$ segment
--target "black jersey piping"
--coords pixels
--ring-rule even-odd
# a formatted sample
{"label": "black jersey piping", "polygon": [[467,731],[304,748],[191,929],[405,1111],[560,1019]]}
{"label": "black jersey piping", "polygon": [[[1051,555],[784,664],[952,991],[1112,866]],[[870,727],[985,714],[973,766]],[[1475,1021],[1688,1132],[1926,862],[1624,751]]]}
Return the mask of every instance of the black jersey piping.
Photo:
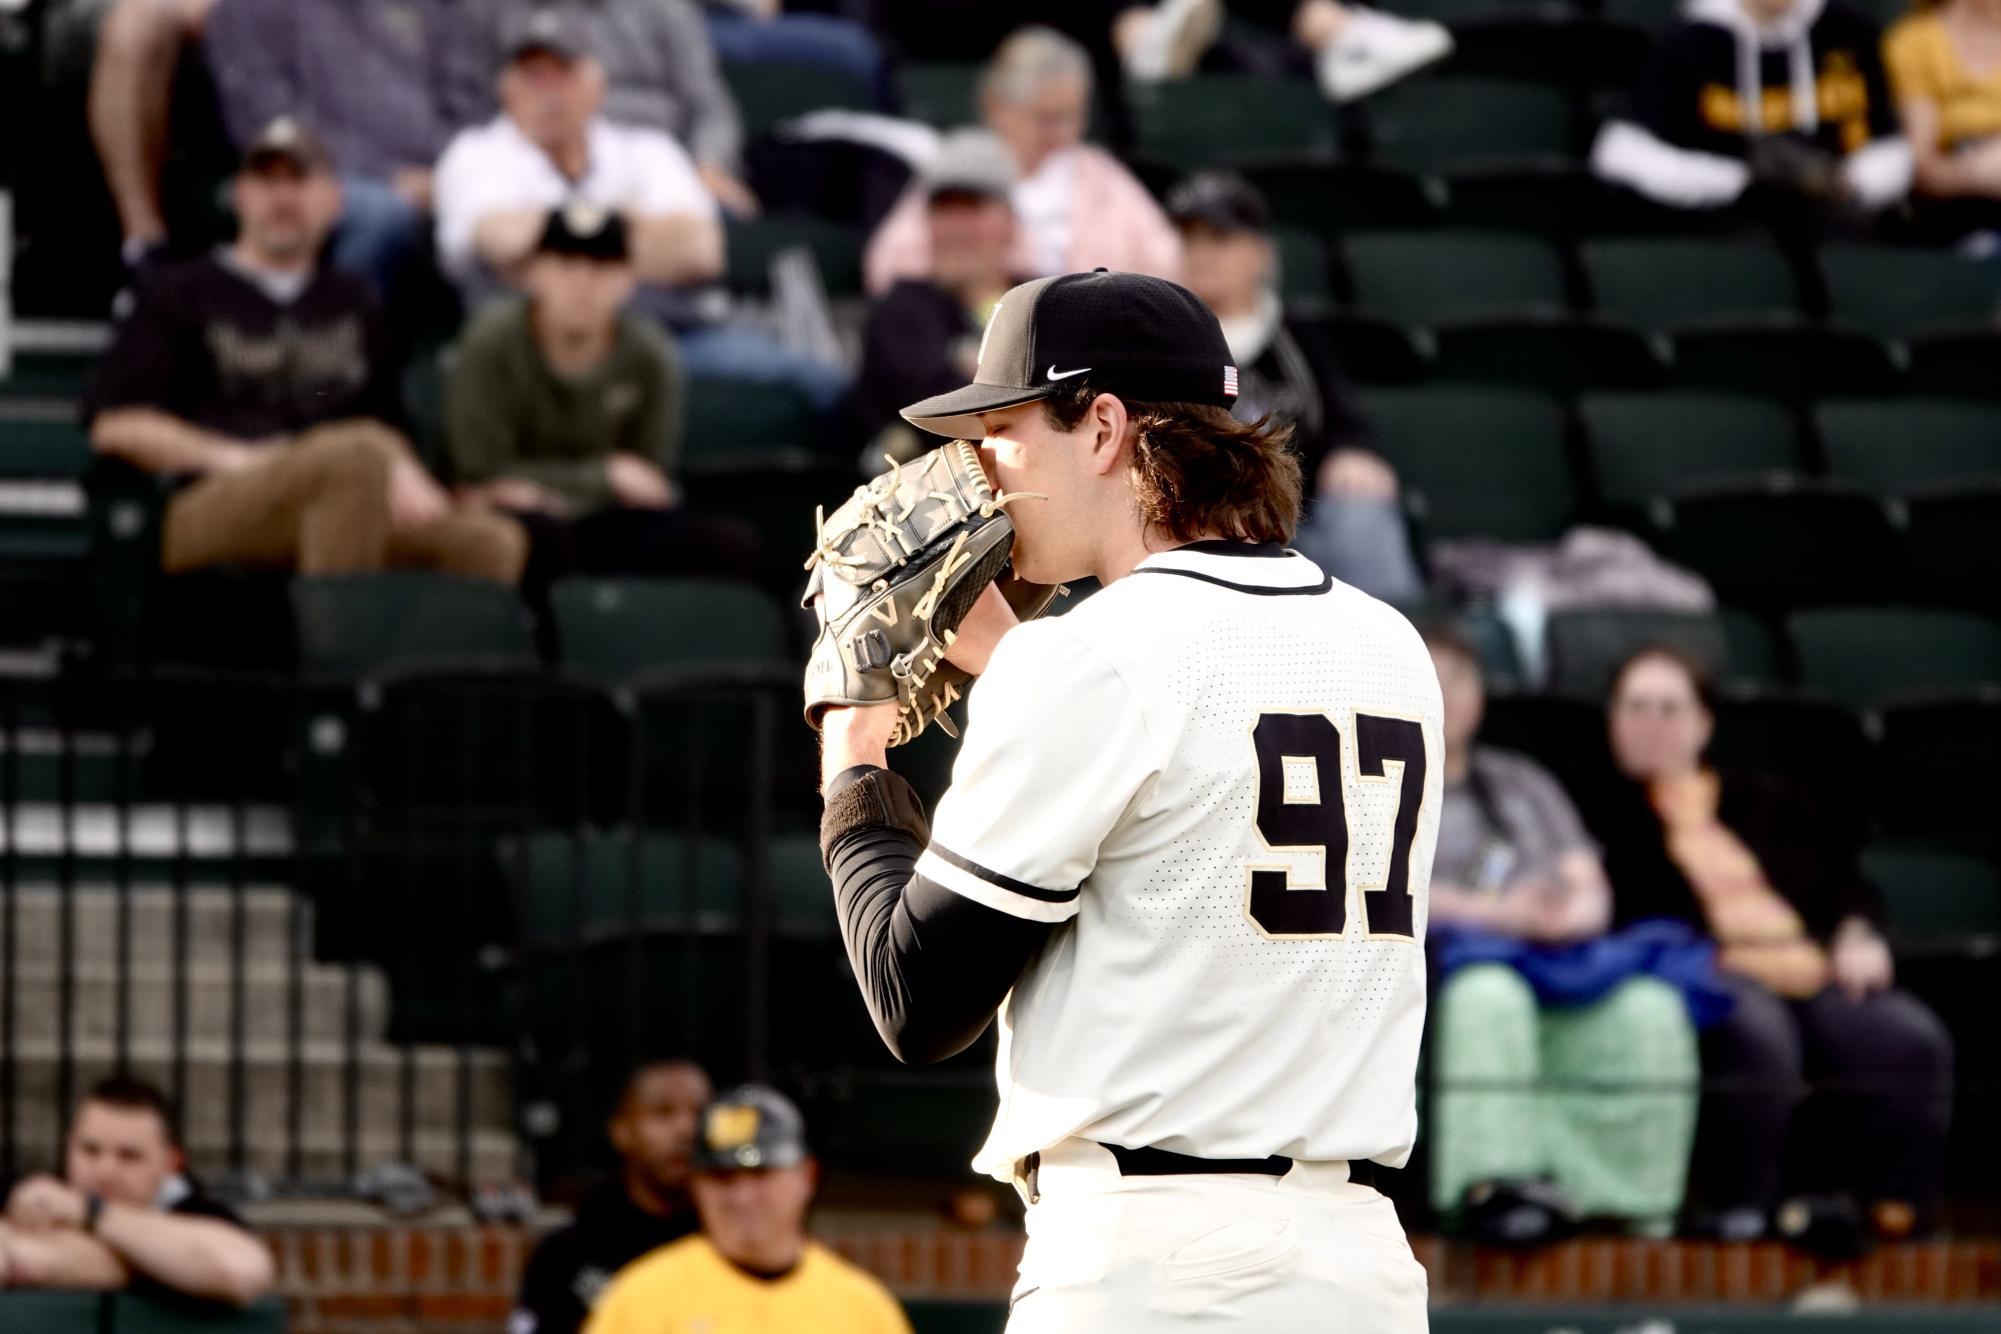
{"label": "black jersey piping", "polygon": [[927,849],[949,864],[996,886],[1035,900],[1052,903],[1065,903],[1075,900],[1079,895],[1079,889],[1049,890],[1013,878],[980,865],[934,842]]}
{"label": "black jersey piping", "polygon": [[1131,574],[1155,574],[1185,577],[1244,593],[1265,596],[1295,596],[1324,594],[1334,586],[1332,576],[1324,573],[1318,584],[1293,587],[1268,587],[1245,584],[1190,570],[1157,566],[1142,566],[1133,570]]}
{"label": "black jersey piping", "polygon": [[1201,540],[1170,549],[1170,553],[1193,553],[1222,556],[1264,558],[1279,558],[1295,554],[1281,542],[1252,543],[1228,539],[1214,538]]}

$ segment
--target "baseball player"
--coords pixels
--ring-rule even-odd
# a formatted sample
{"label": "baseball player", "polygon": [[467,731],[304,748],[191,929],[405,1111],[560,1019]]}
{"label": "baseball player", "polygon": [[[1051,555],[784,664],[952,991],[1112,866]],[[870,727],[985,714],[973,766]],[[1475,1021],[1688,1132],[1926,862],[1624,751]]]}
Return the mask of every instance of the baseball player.
{"label": "baseball player", "polygon": [[929,822],[910,786],[885,766],[895,706],[833,707],[823,715],[823,845],[851,958],[879,1030],[902,1060],[935,1061],[966,1048],[999,1013],[998,1116],[974,1167],[1015,1184],[1027,1204],[1028,1241],[1011,1307],[1009,1334],[1106,1330],[1415,1331],[1426,1326],[1426,1283],[1388,1201],[1371,1187],[1373,1164],[1403,1165],[1416,1134],[1414,1079],[1424,1008],[1423,936],[1444,758],[1439,690],[1424,645],[1403,617],[1284,548],[1300,508],[1300,476],[1282,425],[1232,421],[1236,376],[1218,320],[1185,289],[1157,278],[1101,271],[1035,280],[1006,292],[989,324],[974,383],[903,410],[920,429],[973,441],[1014,522],[1014,575],[1046,585],[1095,576],[1103,590],[1065,615],[1018,624],[991,587],[958,627],[950,660],[977,678],[952,785]]}

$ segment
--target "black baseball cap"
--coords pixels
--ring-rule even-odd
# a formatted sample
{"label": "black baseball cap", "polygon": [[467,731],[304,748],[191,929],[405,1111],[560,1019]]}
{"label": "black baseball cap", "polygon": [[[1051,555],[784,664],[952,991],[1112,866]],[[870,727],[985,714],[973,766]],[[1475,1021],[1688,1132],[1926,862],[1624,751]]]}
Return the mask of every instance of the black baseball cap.
{"label": "black baseball cap", "polygon": [[629,256],[629,239],[625,221],[619,213],[587,204],[572,203],[549,214],[537,245],[537,252],[584,258],[611,263],[625,261]]}
{"label": "black baseball cap", "polygon": [[739,1086],[716,1097],[702,1112],[693,1165],[695,1172],[772,1169],[797,1165],[810,1157],[803,1116],[791,1101],[769,1085],[752,1083]]}
{"label": "black baseball cap", "polygon": [[550,6],[530,11],[509,32],[504,61],[511,63],[528,54],[538,52],[550,54],[568,63],[592,54],[590,35],[581,17],[568,9]]}
{"label": "black baseball cap", "polygon": [[1011,288],[997,303],[983,339],[973,384],[906,406],[901,415],[920,429],[951,438],[980,437],[978,414],[1038,400],[1076,382],[1138,402],[1193,402],[1228,407],[1237,399],[1237,372],[1216,316],[1188,290],[1163,278],[1104,269],[1042,278]]}
{"label": "black baseball cap", "polygon": [[1177,226],[1199,221],[1224,232],[1267,232],[1270,226],[1270,212],[1267,202],[1257,188],[1237,173],[1224,170],[1208,170],[1193,174],[1173,187],[1166,196],[1163,209]]}
{"label": "black baseball cap", "polygon": [[331,169],[331,158],[322,141],[300,120],[290,115],[281,115],[265,125],[243,149],[238,170],[252,173],[273,162],[286,162],[304,175]]}

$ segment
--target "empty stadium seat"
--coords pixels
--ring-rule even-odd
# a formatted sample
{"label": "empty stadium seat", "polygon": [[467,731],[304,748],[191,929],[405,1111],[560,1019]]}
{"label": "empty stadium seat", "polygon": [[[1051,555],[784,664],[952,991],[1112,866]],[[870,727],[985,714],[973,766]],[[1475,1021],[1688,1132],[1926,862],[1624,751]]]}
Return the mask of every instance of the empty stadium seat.
{"label": "empty stadium seat", "polygon": [[747,219],[730,219],[726,226],[727,281],[733,290],[758,295],[770,291],[770,264],[782,252],[799,249],[811,255],[830,297],[855,296],[861,292],[863,237],[853,229],[825,219],[801,215],[780,214]]}
{"label": "empty stadium seat", "polygon": [[1141,154],[1183,170],[1224,163],[1230,159],[1274,154],[1331,155],[1336,146],[1334,112],[1330,105],[1310,81],[1218,73],[1133,87],[1129,94]]}
{"label": "empty stadium seat", "polygon": [[1905,503],[1904,562],[1909,597],[2001,611],[2001,526],[2001,484],[1908,498]]}
{"label": "empty stadium seat", "polygon": [[1645,29],[1620,20],[1574,14],[1546,5],[1504,13],[1489,0],[1490,11],[1453,22],[1455,48],[1448,68],[1453,75],[1477,75],[1526,81],[1577,89],[1625,89],[1638,77],[1651,46]]}
{"label": "empty stadium seat", "polygon": [[2001,331],[1978,330],[1915,336],[1908,340],[1907,386],[1911,393],[1951,398],[2001,400],[2001,375],[1995,374],[1995,367],[2001,364]]}
{"label": "empty stadium seat", "polygon": [[2001,693],[1987,692],[1968,699],[1896,706],[1884,711],[1881,749],[1883,776],[1881,803],[1885,830],[1898,834],[1992,837],[1996,811],[2001,809],[2001,767],[1994,759],[2001,751]]}
{"label": "empty stadium seat", "polygon": [[1663,224],[1655,207],[1628,192],[1608,186],[1582,165],[1562,159],[1500,160],[1461,166],[1446,175],[1446,216],[1449,226],[1524,231],[1547,237],[1574,237],[1653,230]]}
{"label": "empty stadium seat", "polygon": [[517,886],[516,910],[524,941],[532,947],[621,936],[633,931],[717,931],[733,929],[740,920],[745,876],[742,855],[723,838],[654,831],[572,829],[542,831],[502,840],[496,851],[503,872]]}
{"label": "empty stadium seat", "polygon": [[623,579],[572,579],[556,584],[551,599],[565,667],[604,684],[629,683],[661,670],[701,663],[792,663],[783,617],[771,598],[751,585],[693,578],[665,580]]}
{"label": "empty stadium seat", "polygon": [[766,862],[771,886],[772,925],[783,934],[813,939],[837,940],[839,930],[831,884],[824,865],[818,836],[811,834],[782,835],[769,843]]}
{"label": "empty stadium seat", "polygon": [[1873,608],[1824,609],[1794,613],[1786,625],[1801,665],[1803,683],[1806,687],[1858,708],[1874,707],[1898,698],[1963,690],[1986,682],[2001,685],[2001,622],[1969,613],[1933,609]]}
{"label": "empty stadium seat", "polygon": [[1675,498],[1656,544],[1664,556],[1703,575],[1723,600],[1755,609],[1872,600],[1893,595],[1898,569],[1898,539],[1877,500],[1862,493],[1773,479],[1763,484],[1713,488]]}
{"label": "empty stadium seat", "polygon": [[1531,237],[1498,233],[1353,233],[1343,243],[1357,306],[1371,315],[1414,324],[1431,324],[1447,318],[1513,313],[1529,309],[1560,309],[1567,304],[1562,260],[1550,244]]}
{"label": "empty stadium seat", "polygon": [[789,62],[725,62],[723,73],[742,119],[746,139],[761,138],[782,123],[821,109],[876,110],[876,93],[869,80],[858,73],[826,65]]}
{"label": "empty stadium seat", "polygon": [[759,468],[810,461],[810,450],[823,430],[820,416],[803,392],[786,384],[707,376],[691,376],[685,381],[686,411],[682,465],[688,473],[723,470],[746,465]]}
{"label": "empty stadium seat", "polygon": [[1578,802],[1614,777],[1606,736],[1606,725],[1602,704],[1549,694],[1532,696],[1493,691],[1488,697],[1478,742],[1527,754],[1550,770]]}
{"label": "empty stadium seat", "polygon": [[1607,16],[1631,23],[1650,32],[1657,32],[1680,19],[1683,8],[1681,0],[1599,0],[1598,10]]}
{"label": "empty stadium seat", "polygon": [[1834,396],[1882,395],[1895,392],[1900,386],[1900,372],[1882,343],[1860,332],[1776,321],[1740,323],[1722,327],[1689,329],[1676,332],[1668,379],[1677,386],[1765,396],[1796,402]]}
{"label": "empty stadium seat", "polygon": [[1552,613],[1545,627],[1547,686],[1553,693],[1590,701],[1604,701],[1609,691],[1614,671],[1635,651],[1651,645],[1668,644],[1686,650],[1707,663],[1721,677],[1730,668],[1729,647],[1721,621],[1708,614],[1648,610],[1596,609]]}
{"label": "empty stadium seat", "polygon": [[1994,323],[2001,300],[2001,280],[1993,263],[1967,259],[1947,251],[1833,244],[1823,249],[1820,258],[1828,289],[1832,316],[1882,338],[1901,338],[1930,330]]}
{"label": "empty stadium seat", "polygon": [[1236,169],[1265,196],[1274,221],[1322,233],[1368,229],[1419,227],[1437,220],[1440,202],[1432,185],[1418,176],[1382,166],[1311,158],[1279,158],[1245,161]]}
{"label": "empty stadium seat", "polygon": [[1596,308],[1600,313],[1646,328],[1669,329],[1705,321],[1767,315],[1797,316],[1801,310],[1800,294],[1791,265],[1777,249],[1769,246],[1698,239],[1664,238],[1588,239],[1580,248],[1580,258]]}
{"label": "empty stadium seat", "polygon": [[1952,400],[1903,398],[1893,400],[1821,403],[1814,414],[1830,473],[1836,478],[1889,495],[1975,479],[2001,481],[2001,407]]}
{"label": "empty stadium seat", "polygon": [[1361,314],[1343,313],[1316,321],[1335,346],[1343,374],[1358,382],[1383,385],[1408,384],[1428,376],[1436,343],[1428,330]]}
{"label": "empty stadium seat", "polygon": [[2001,865],[1992,857],[1948,848],[1880,842],[1863,850],[1862,873],[1880,890],[1887,910],[1889,933],[1898,944],[1950,942],[1970,945],[1969,937],[2001,935]]}
{"label": "empty stadium seat", "polygon": [[896,78],[905,116],[943,130],[975,123],[979,118],[977,94],[984,67],[973,63],[945,63],[905,61],[897,65]]}
{"label": "empty stadium seat", "polygon": [[1471,77],[1430,76],[1406,80],[1370,98],[1364,108],[1371,128],[1374,159],[1409,170],[1434,171],[1462,167],[1481,160],[1537,158],[1575,159],[1581,147],[1570,101],[1562,89],[1538,83]]}
{"label": "empty stadium seat", "polygon": [[1587,317],[1547,314],[1452,320],[1435,326],[1435,375],[1439,380],[1514,385],[1567,397],[1588,390],[1648,388],[1658,382],[1662,372],[1662,361],[1647,338],[1631,328]]}
{"label": "empty stadium seat", "polygon": [[[740,459],[708,470],[690,470],[684,481],[690,507],[697,512],[725,515],[741,520],[755,530],[769,552],[810,551],[816,536],[814,516],[816,505],[831,513],[847,500],[864,479],[855,463],[812,459],[775,466]],[[871,459],[871,468],[887,466]]]}
{"label": "empty stadium seat", "polygon": [[1773,622],[1765,616],[1742,608],[1725,606],[1715,612],[1726,642],[1726,679],[1734,682],[1776,686],[1792,678],[1792,668],[1780,635]]}
{"label": "empty stadium seat", "polygon": [[1523,391],[1455,387],[1434,389],[1389,389],[1364,392],[1363,408],[1374,429],[1377,447],[1402,475],[1407,499],[1429,538],[1476,536],[1526,541],[1554,540],[1568,527],[1575,507],[1562,413],[1551,399]]}
{"label": "empty stadium seat", "polygon": [[1578,406],[1599,498],[1612,506],[1630,509],[1691,486],[1712,485],[1721,479],[1806,469],[1806,456],[1797,418],[1790,409],[1767,400],[1691,392],[1589,395]]}
{"label": "empty stadium seat", "polygon": [[510,666],[533,664],[535,658],[526,611],[514,588],[488,581],[429,572],[394,570],[373,573],[299,577],[289,589],[296,623],[301,668],[310,673],[347,677],[438,663]]}
{"label": "empty stadium seat", "polygon": [[1333,261],[1326,244],[1320,236],[1303,228],[1278,224],[1272,228],[1271,237],[1276,253],[1280,291],[1288,316],[1310,316],[1326,312],[1335,302]]}
{"label": "empty stadium seat", "polygon": [[1860,831],[1868,827],[1877,777],[1877,755],[1856,714],[1835,702],[1745,687],[1730,687],[1720,699],[1708,759],[1721,768],[1780,774],[1811,794],[1825,816],[1838,827]]}

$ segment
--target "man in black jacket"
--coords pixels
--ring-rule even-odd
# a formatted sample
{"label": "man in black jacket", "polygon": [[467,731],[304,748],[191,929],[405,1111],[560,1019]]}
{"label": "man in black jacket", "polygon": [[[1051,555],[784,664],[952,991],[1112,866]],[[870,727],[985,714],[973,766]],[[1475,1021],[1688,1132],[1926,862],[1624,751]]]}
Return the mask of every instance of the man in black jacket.
{"label": "man in black jacket", "polygon": [[622,1160],[619,1174],[584,1199],[572,1224],[545,1237],[529,1259],[508,1334],[576,1334],[617,1270],[653,1250],[699,1230],[688,1186],[700,1112],[713,1094],[706,1072],[692,1062],[676,1060],[645,1064],[631,1075],[608,1127],[609,1139]]}

